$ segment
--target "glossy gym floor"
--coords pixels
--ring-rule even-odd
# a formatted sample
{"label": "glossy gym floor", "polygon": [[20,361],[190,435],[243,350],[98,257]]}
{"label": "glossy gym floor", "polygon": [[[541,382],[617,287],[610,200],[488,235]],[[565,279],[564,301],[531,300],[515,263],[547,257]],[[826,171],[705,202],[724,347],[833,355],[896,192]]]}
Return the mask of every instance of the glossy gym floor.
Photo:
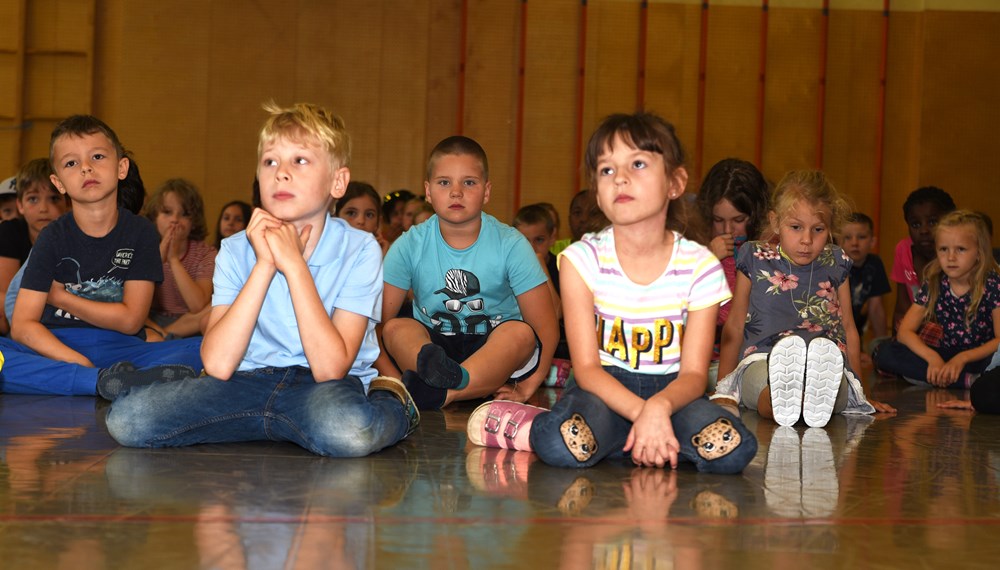
{"label": "glossy gym floor", "polygon": [[[91,398],[0,395],[0,568],[145,568],[570,568],[997,568],[1000,551],[1000,417],[937,409],[939,399],[967,397],[961,392],[921,390],[896,381],[882,381],[875,394],[899,408],[897,416],[851,419],[836,415],[827,428],[780,428],[745,412],[762,445],[755,460],[742,476],[700,475],[687,466],[674,472],[606,462],[590,470],[563,470],[544,466],[531,453],[477,448],[466,443],[465,424],[474,403],[426,414],[418,431],[397,446],[365,459],[338,460],[315,457],[292,445],[266,442],[153,451],[120,448],[109,438],[103,424],[107,403]],[[561,391],[547,388],[538,397],[542,405],[551,404]]]}

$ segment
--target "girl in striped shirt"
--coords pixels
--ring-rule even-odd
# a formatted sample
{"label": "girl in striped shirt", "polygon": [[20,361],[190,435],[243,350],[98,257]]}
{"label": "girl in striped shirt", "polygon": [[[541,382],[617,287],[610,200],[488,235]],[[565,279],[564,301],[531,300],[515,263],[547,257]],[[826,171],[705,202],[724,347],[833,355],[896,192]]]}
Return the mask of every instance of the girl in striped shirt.
{"label": "girl in striped shirt", "polygon": [[676,468],[679,460],[691,461],[702,472],[739,473],[754,458],[758,442],[737,417],[704,398],[718,308],[731,297],[719,261],[703,246],[682,236],[686,225],[683,196],[688,178],[681,147],[672,125],[652,114],[608,116],[591,137],[585,158],[599,206],[612,225],[569,246],[559,257],[563,309],[575,380],[550,412],[511,402],[489,402],[473,412],[468,429],[470,441],[482,445],[534,450],[546,464],[565,467],[588,467],[607,457],[629,457],[635,465]]}

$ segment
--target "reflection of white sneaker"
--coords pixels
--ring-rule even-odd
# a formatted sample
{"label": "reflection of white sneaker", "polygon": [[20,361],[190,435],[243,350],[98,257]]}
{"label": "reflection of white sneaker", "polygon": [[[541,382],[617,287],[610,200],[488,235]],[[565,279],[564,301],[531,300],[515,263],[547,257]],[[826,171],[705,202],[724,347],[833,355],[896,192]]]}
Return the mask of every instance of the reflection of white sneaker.
{"label": "reflection of white sneaker", "polygon": [[794,428],[786,426],[779,426],[774,431],[769,444],[764,475],[764,484],[765,498],[768,508],[777,515],[785,517],[802,517],[801,507],[802,477],[800,462],[801,445],[798,434]]}
{"label": "reflection of white sneaker", "polygon": [[839,493],[838,477],[830,439],[825,430],[814,426],[805,431],[802,437],[801,453],[802,473],[802,506],[805,515],[811,517],[829,517],[835,510]]}
{"label": "reflection of white sneaker", "polygon": [[840,385],[843,380],[843,355],[837,345],[827,338],[816,338],[809,344],[806,362],[804,398],[802,414],[807,424],[812,427],[823,427],[828,423],[833,411]]}
{"label": "reflection of white sneaker", "polygon": [[806,369],[806,346],[804,340],[797,336],[788,336],[778,341],[772,349],[768,361],[768,370],[772,408],[775,421],[782,426],[793,426],[798,420],[802,409],[803,386]]}

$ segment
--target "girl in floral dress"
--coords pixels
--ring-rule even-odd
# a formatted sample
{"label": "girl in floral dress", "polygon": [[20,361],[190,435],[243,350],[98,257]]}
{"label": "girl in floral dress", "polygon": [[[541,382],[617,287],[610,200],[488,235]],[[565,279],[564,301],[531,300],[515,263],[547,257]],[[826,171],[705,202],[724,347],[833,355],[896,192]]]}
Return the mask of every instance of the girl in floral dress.
{"label": "girl in floral dress", "polygon": [[896,340],[880,345],[873,357],[876,367],[883,372],[901,375],[913,384],[946,388],[968,388],[985,369],[1000,345],[1000,275],[992,255],[991,234],[982,215],[968,210],[956,210],[941,218],[934,230],[936,258],[927,264],[923,284],[901,322]]}
{"label": "girl in floral dress", "polygon": [[723,332],[716,403],[736,407],[739,403],[784,426],[792,426],[802,417],[811,428],[825,426],[833,413],[853,413],[894,412],[892,407],[866,398],[855,371],[860,370],[860,339],[853,319],[848,279],[851,261],[842,249],[832,243],[832,237],[852,209],[820,171],[793,171],[787,174],[773,191],[768,219],[771,231],[779,237],[777,247],[765,241],[749,241],[740,248],[736,262],[738,273],[730,315]]}

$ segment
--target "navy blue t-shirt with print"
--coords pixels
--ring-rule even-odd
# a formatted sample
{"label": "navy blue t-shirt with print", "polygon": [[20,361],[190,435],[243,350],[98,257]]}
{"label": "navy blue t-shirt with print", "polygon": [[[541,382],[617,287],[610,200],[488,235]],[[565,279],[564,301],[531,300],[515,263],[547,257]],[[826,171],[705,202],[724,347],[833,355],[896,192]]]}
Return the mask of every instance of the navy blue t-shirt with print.
{"label": "navy blue t-shirt with print", "polygon": [[868,315],[864,310],[866,303],[870,298],[884,295],[890,292],[890,284],[882,260],[876,254],[868,254],[862,265],[855,265],[851,268],[849,278],[851,293],[854,321],[859,332],[863,331],[866,324]]}
{"label": "navy blue t-shirt with print", "polygon": [[[160,282],[163,278],[159,247],[159,235],[150,221],[119,208],[117,224],[107,235],[97,238],[86,235],[77,225],[72,213],[68,213],[48,225],[39,235],[27,264],[21,285],[22,289],[46,292],[50,290],[53,281],[63,283],[68,291],[83,298],[106,302],[120,302],[123,297],[124,283],[130,280]],[[40,322],[49,328],[93,326],[68,313],[46,304]]]}
{"label": "navy blue t-shirt with print", "polygon": [[[976,313],[969,326],[965,325],[965,312],[971,299],[970,292],[960,296],[953,295],[947,276],[942,275],[939,294],[935,310],[936,322],[944,329],[940,345],[943,348],[950,348],[960,351],[964,351],[981,346],[995,337],[992,313],[1000,304],[1000,275],[992,271],[987,275],[985,288]],[[922,306],[927,306],[929,294],[928,284],[924,282],[915,298],[915,303]]]}

